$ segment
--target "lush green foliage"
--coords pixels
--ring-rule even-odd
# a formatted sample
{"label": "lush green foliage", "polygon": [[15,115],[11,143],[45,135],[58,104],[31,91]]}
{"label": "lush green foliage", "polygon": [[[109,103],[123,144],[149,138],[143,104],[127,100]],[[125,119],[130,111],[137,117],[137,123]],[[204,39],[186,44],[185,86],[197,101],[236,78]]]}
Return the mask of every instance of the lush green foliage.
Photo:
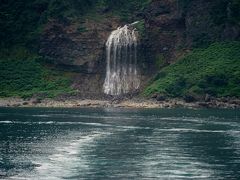
{"label": "lush green foliage", "polygon": [[102,6],[107,8],[114,13],[119,15],[123,17],[131,17],[133,13],[135,13],[137,11],[142,10],[145,6],[151,2],[151,0],[130,0],[132,1],[126,0],[101,0],[97,2]]}
{"label": "lush green foliage", "polygon": [[171,65],[167,67],[162,69],[158,74],[153,81],[151,85],[145,89],[144,94],[146,95],[150,95],[154,93],[161,93],[167,95],[171,97],[182,97],[188,94],[202,95],[209,94],[216,97],[233,96],[240,97],[240,50],[240,42],[231,42],[229,43],[214,43],[209,47],[205,49],[197,49],[182,59]]}
{"label": "lush green foliage", "polygon": [[[31,58],[21,59],[1,59],[0,62],[1,66],[0,67],[0,85],[1,83],[0,92],[0,97],[18,96],[25,97],[29,97],[35,94],[40,94],[49,97],[55,96],[60,93],[69,93],[73,91],[70,87],[70,78],[61,74],[58,72],[50,70],[39,63],[40,59],[36,56],[31,55]],[[27,56],[26,54],[22,57]]]}
{"label": "lush green foliage", "polygon": [[79,16],[83,14],[94,4],[94,0],[63,0],[59,1],[55,0],[34,0],[36,1],[28,0],[23,1],[21,0],[5,0],[1,2],[0,11],[0,15],[1,19],[0,24],[0,34],[1,44],[0,48],[3,47],[8,48],[9,46],[16,45],[27,46],[33,48],[33,46],[37,41],[43,25],[47,22],[48,19],[53,18],[62,19],[66,17],[70,17]]}
{"label": "lush green foliage", "polygon": [[[117,16],[127,22],[132,22],[137,12],[145,7],[151,0],[63,0],[59,1],[55,0],[2,0],[0,8],[0,74],[0,96],[30,96],[36,93],[41,93],[53,96],[62,92],[71,92],[70,83],[69,78],[55,71],[50,70],[40,63],[39,58],[35,55],[38,50],[38,40],[44,26],[49,19],[58,19],[64,22],[84,18],[102,19],[111,16]],[[177,63],[163,69],[156,77],[151,85],[143,92],[147,95],[157,92],[165,94],[173,97],[178,96],[183,96],[190,93],[195,94],[210,94],[216,96],[236,96],[240,97],[240,88],[239,51],[240,47],[239,42],[221,44],[217,43],[212,45],[206,49],[197,49]],[[222,32],[227,24],[240,24],[240,0],[217,0],[214,7],[209,21],[210,27],[219,26],[218,30]],[[209,38],[207,31],[204,35],[200,30],[199,33],[193,32],[191,36],[196,47],[203,47],[216,40]],[[192,0],[179,0],[179,7],[186,11],[188,10],[188,6]],[[166,64],[161,54],[157,56],[156,64],[160,69]],[[142,36],[145,31],[144,21],[142,19],[136,26]],[[88,31],[85,27],[81,26],[77,29],[81,32]]]}
{"label": "lush green foliage", "polygon": [[145,34],[145,24],[144,20],[139,20],[141,21],[137,21],[139,22],[135,24],[134,27],[136,28],[142,38]]}
{"label": "lush green foliage", "polygon": [[1,41],[0,48],[5,47],[5,48],[16,44],[23,44],[25,45],[27,41],[28,42],[32,41],[36,36],[36,32],[38,31],[38,23],[40,20],[39,12],[34,7],[32,2],[28,0],[26,1],[27,2],[18,0],[14,1],[15,0],[11,0],[7,1],[1,2],[0,11],[0,15],[1,19],[0,24],[0,37]]}
{"label": "lush green foliage", "polygon": [[[48,96],[53,96],[62,92],[71,92],[70,83],[70,78],[66,77],[55,71],[49,69],[42,65],[41,61],[43,62],[44,60],[37,58],[38,44],[38,40],[45,24],[50,18],[58,19],[65,22],[65,20],[69,21],[88,17],[88,16],[104,18],[101,13],[106,9],[107,9],[106,13],[124,18],[130,16],[133,12],[142,8],[148,3],[148,0],[135,0],[131,1],[125,0],[120,0],[116,1],[110,0],[43,0],[2,0],[0,8],[0,37],[1,41],[0,46],[0,97],[15,96],[30,96],[34,94],[44,94]],[[87,30],[83,27],[79,27],[79,32],[83,32]],[[143,31],[143,26],[142,22],[138,25]]]}

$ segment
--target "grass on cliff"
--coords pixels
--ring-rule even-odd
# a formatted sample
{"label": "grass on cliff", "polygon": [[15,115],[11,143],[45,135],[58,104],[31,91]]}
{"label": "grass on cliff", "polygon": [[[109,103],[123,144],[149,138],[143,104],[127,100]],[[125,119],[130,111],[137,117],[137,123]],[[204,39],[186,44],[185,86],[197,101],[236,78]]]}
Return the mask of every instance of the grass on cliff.
{"label": "grass on cliff", "polygon": [[20,51],[16,58],[13,56],[6,57],[0,59],[0,97],[24,97],[22,98],[30,97],[36,94],[41,95],[45,97],[53,97],[59,94],[64,93],[69,93],[73,92],[72,88],[70,87],[71,83],[70,78],[62,73],[52,70],[44,66],[40,63],[41,59],[34,55],[24,54],[28,51],[21,50],[23,51],[18,50]]}
{"label": "grass on cliff", "polygon": [[209,94],[215,97],[224,97],[228,96],[235,97],[240,97],[240,42],[230,42],[226,43],[215,43],[211,45],[207,48],[201,49],[195,49],[189,54],[185,57],[181,59],[174,64],[162,69],[154,79],[150,85],[144,90],[144,95],[149,96],[155,93],[158,93],[166,95],[170,97],[183,97],[188,94],[199,96]]}

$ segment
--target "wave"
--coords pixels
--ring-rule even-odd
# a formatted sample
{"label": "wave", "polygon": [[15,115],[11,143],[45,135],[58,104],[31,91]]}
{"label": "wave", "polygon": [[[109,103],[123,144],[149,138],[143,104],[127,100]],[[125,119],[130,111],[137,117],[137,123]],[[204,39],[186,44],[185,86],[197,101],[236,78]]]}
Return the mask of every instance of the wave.
{"label": "wave", "polygon": [[98,127],[105,127],[123,129],[143,129],[147,130],[152,129],[156,131],[163,132],[183,132],[202,133],[240,133],[240,131],[238,130],[213,130],[199,129],[181,128],[158,128],[152,127],[134,126],[130,126],[118,125],[101,123],[81,122],[75,122],[71,121],[67,122],[55,121],[40,121],[36,122],[32,121],[0,121],[0,124],[5,124],[3,123],[10,124],[34,124],[38,125],[45,124],[64,125],[80,125]]}

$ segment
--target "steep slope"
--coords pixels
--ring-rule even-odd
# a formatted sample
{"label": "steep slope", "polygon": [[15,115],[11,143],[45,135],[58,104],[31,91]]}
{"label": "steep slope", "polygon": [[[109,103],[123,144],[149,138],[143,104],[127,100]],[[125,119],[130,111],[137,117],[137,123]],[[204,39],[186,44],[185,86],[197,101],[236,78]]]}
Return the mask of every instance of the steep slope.
{"label": "steep slope", "polygon": [[6,97],[17,96],[25,98],[31,97],[35,95],[43,97],[54,97],[63,93],[71,93],[75,91],[71,87],[71,82],[69,74],[60,72],[46,67],[39,62],[41,62],[41,58],[34,56],[30,57],[32,58],[27,57],[19,59],[1,59],[0,62],[1,66],[0,67],[0,81],[1,85],[0,92],[0,97]]}
{"label": "steep slope", "polygon": [[[111,31],[127,23],[131,23],[137,20],[140,21],[136,26],[141,35],[141,42],[138,48],[139,56],[139,66],[141,70],[142,80],[142,89],[146,84],[147,80],[151,79],[154,75],[164,67],[177,61],[196,48],[205,48],[214,42],[235,41],[239,41],[240,37],[240,4],[239,0],[219,0],[215,1],[199,0],[120,0],[116,1],[110,0],[64,0],[58,1],[54,0],[26,1],[16,0],[18,1],[9,0],[2,3],[0,8],[1,14],[0,29],[0,36],[1,40],[0,49],[0,53],[1,67],[8,70],[8,66],[13,68],[15,64],[20,62],[23,66],[18,66],[19,70],[24,67],[29,67],[29,73],[32,72],[31,67],[26,64],[36,62],[34,57],[40,57],[37,62],[42,69],[38,78],[45,79],[46,77],[42,76],[42,71],[57,71],[64,72],[59,74],[59,79],[67,79],[71,84],[65,83],[64,88],[58,81],[53,79],[52,82],[56,84],[56,89],[63,88],[63,92],[71,92],[66,89],[67,86],[77,90],[78,94],[83,97],[99,98],[104,96],[102,89],[105,76],[106,59],[105,58],[105,43]],[[19,79],[23,93],[43,91],[48,92],[48,88],[44,89],[45,86],[38,85],[39,88],[25,88],[24,77],[8,76],[8,71],[3,71],[1,76],[0,83],[10,85],[5,89],[1,89],[1,92],[11,91],[16,84],[12,83],[16,77]],[[7,96],[19,94],[9,92]],[[153,93],[155,91],[149,90],[147,94]],[[5,77],[9,79],[9,82],[4,81]],[[231,97],[235,94],[229,94]],[[182,70],[185,66],[181,66]],[[233,85],[238,87],[238,84]],[[2,96],[7,93],[2,93]],[[162,91],[158,89],[157,92]]]}
{"label": "steep slope", "polygon": [[162,69],[154,79],[150,86],[144,91],[145,95],[151,95],[156,94],[172,97],[184,97],[191,96],[196,99],[203,100],[206,96],[206,95],[214,97],[240,97],[240,52],[240,42],[232,42],[230,43],[215,43],[208,47],[209,48],[196,49],[185,57],[180,59],[175,63],[168,66]]}

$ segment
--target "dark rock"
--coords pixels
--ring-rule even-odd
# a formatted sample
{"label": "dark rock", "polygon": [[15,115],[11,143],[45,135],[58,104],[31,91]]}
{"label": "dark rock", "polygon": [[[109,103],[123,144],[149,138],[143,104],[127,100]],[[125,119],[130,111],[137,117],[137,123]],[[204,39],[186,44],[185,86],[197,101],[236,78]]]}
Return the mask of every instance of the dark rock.
{"label": "dark rock", "polygon": [[40,49],[39,53],[44,57],[52,60],[55,65],[59,67],[61,66],[65,69],[76,71],[84,73],[88,73],[88,64],[94,65],[92,73],[100,73],[104,72],[105,65],[103,59],[105,51],[104,52],[105,43],[111,31],[120,24],[117,19],[112,20],[108,20],[107,22],[98,22],[89,20],[83,23],[78,22],[78,23],[71,22],[67,24],[57,20],[52,20],[48,22],[41,37],[40,42]]}
{"label": "dark rock", "polygon": [[101,15],[102,14],[109,12],[111,9],[111,8],[107,6],[107,7],[102,8],[100,11]]}
{"label": "dark rock", "polygon": [[240,100],[238,99],[233,99],[235,100],[230,100],[229,103],[239,106],[240,106]]}
{"label": "dark rock", "polygon": [[203,102],[199,102],[198,105],[202,107],[209,107],[209,103]]}
{"label": "dark rock", "polygon": [[[137,12],[133,12],[133,16],[144,18],[144,36],[141,40],[141,50],[139,56],[143,58],[139,60],[144,68],[142,72],[151,77],[159,70],[155,61],[159,54],[163,55],[164,64],[169,64],[185,54],[187,50],[200,43],[210,43],[219,40],[226,40],[228,39],[235,40],[240,37],[238,25],[225,24],[224,20],[229,18],[222,18],[221,23],[216,23],[213,16],[220,3],[216,3],[216,1],[197,0],[193,1],[159,0],[153,0],[144,9]],[[79,18],[76,22],[66,18],[62,20],[52,19],[48,21],[40,38],[39,53],[50,63],[61,70],[74,72],[72,87],[79,90],[82,97],[91,97],[95,98],[101,96],[103,97],[102,86],[104,81],[106,64],[105,57],[105,43],[111,31],[124,24],[123,20],[114,17],[109,14],[106,18],[101,18],[101,22],[89,19]],[[110,7],[101,7],[98,13],[103,14],[111,11]],[[184,98],[186,102],[194,102],[196,98],[192,96],[188,96]],[[152,98],[162,101],[165,97],[159,97],[153,94]],[[202,101],[210,102],[210,97],[202,97]],[[134,19],[141,19],[134,17],[130,17]]]}
{"label": "dark rock", "polygon": [[37,98],[33,100],[32,99],[32,104],[37,104],[41,103],[41,99]]}
{"label": "dark rock", "polygon": [[165,105],[166,108],[170,108],[170,105],[168,104]]}
{"label": "dark rock", "polygon": [[167,51],[168,49],[169,48],[165,47],[164,46],[163,51]]}
{"label": "dark rock", "polygon": [[224,106],[223,103],[217,102],[216,103],[216,107],[220,108]]}
{"label": "dark rock", "polygon": [[26,102],[23,102],[23,105],[28,105],[30,103]]}
{"label": "dark rock", "polygon": [[211,99],[210,95],[208,94],[206,94],[204,100],[205,102],[209,102]]}
{"label": "dark rock", "polygon": [[18,102],[17,104],[13,104],[13,107],[17,107],[21,106]]}
{"label": "dark rock", "polygon": [[29,97],[25,98],[22,100],[26,101],[30,101],[32,99]]}
{"label": "dark rock", "polygon": [[225,103],[226,103],[230,100],[227,98],[223,98],[225,97],[221,98],[221,101]]}
{"label": "dark rock", "polygon": [[156,98],[157,101],[165,101],[166,99],[167,98],[163,95],[158,95]]}
{"label": "dark rock", "polygon": [[183,99],[185,100],[185,102],[189,103],[197,101],[196,100],[196,98],[192,95],[185,95]]}
{"label": "dark rock", "polygon": [[156,93],[152,95],[151,98],[155,99],[156,97],[157,99],[158,94]]}
{"label": "dark rock", "polygon": [[[73,79],[72,87],[78,90],[82,97],[89,97],[95,98],[95,96],[99,97],[103,95],[102,88],[104,82],[105,74],[106,63],[105,58],[105,43],[112,30],[116,29],[121,24],[119,18],[109,17],[104,19],[100,22],[86,19],[85,21],[79,20],[78,22],[74,22],[64,23],[60,20],[51,20],[47,23],[41,36],[40,41],[39,53],[43,56],[47,63],[52,64],[56,68],[63,71],[73,72],[72,81]],[[103,10],[108,12],[108,9]]]}

